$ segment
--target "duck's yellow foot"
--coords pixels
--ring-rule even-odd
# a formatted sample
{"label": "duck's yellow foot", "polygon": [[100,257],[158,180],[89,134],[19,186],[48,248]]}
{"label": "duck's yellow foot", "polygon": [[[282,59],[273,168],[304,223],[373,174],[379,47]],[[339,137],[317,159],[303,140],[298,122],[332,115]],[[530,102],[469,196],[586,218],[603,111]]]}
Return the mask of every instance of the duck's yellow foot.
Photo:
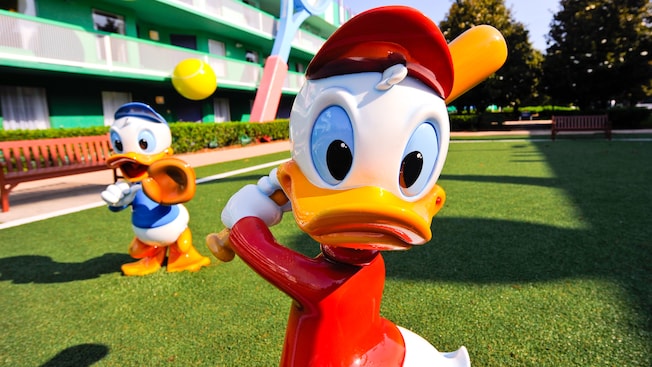
{"label": "duck's yellow foot", "polygon": [[210,264],[210,258],[201,255],[194,247],[190,247],[187,252],[181,252],[176,244],[171,246],[170,247],[170,251],[168,259],[167,268],[167,272],[177,272],[186,270],[193,272],[200,270],[201,268]]}
{"label": "duck's yellow foot", "polygon": [[165,247],[159,246],[153,246],[145,243],[136,237],[135,237],[130,245],[129,250],[129,255],[136,259],[140,259],[148,257],[153,257],[158,255],[161,251],[165,252]]}
{"label": "duck's yellow foot", "polygon": [[121,269],[124,275],[131,276],[142,276],[150,274],[155,272],[159,270],[163,261],[165,257],[166,249],[164,248],[159,248],[159,250],[151,256],[147,256],[142,258],[138,261],[122,265]]}

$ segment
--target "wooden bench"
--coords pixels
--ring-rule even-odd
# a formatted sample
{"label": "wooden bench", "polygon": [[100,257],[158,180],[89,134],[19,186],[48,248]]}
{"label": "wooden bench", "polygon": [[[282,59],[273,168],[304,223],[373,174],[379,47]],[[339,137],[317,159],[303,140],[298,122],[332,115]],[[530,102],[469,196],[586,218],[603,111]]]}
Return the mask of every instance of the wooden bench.
{"label": "wooden bench", "polygon": [[[46,139],[11,141],[0,142],[0,183],[2,207],[2,212],[9,212],[9,193],[19,183],[76,174],[110,169],[105,162],[111,153],[109,137],[108,135]],[[116,169],[113,169],[114,181],[117,177]]]}
{"label": "wooden bench", "polygon": [[588,115],[566,116],[552,116],[551,135],[553,142],[559,131],[604,131],[607,139],[611,140],[611,124],[606,114],[604,115]]}

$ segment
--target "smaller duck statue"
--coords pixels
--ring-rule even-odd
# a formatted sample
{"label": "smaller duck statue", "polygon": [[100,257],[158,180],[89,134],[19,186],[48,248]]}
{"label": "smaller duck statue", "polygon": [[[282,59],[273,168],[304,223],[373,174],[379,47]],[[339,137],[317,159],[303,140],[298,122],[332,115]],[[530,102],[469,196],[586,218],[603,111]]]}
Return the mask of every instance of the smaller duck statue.
{"label": "smaller duck statue", "polygon": [[110,136],[113,153],[106,163],[112,168],[119,168],[124,179],[108,186],[101,194],[102,199],[108,204],[108,209],[116,213],[132,206],[132,225],[135,236],[129,248],[129,254],[138,261],[121,266],[123,274],[140,276],[154,273],[160,269],[168,251],[167,272],[196,271],[210,264],[210,259],[200,254],[193,246],[191,232],[188,227],[189,213],[182,203],[189,201],[195,195],[196,183],[194,170],[184,161],[173,157],[172,141],[170,129],[165,119],[148,105],[136,101],[122,106],[115,112],[115,120],[110,129]]}

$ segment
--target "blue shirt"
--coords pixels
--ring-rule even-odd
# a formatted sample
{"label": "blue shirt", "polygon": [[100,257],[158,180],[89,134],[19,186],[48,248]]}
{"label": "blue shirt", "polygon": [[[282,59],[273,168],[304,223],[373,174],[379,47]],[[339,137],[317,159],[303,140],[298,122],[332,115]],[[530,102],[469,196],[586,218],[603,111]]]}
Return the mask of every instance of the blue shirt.
{"label": "blue shirt", "polygon": [[[178,217],[180,211],[178,205],[171,205],[173,206],[159,204],[152,200],[140,189],[136,194],[133,201],[130,205],[132,206],[132,224],[137,227],[142,228],[156,228],[168,224]],[[109,209],[113,211],[119,211],[124,209],[127,207],[113,207],[109,206]]]}

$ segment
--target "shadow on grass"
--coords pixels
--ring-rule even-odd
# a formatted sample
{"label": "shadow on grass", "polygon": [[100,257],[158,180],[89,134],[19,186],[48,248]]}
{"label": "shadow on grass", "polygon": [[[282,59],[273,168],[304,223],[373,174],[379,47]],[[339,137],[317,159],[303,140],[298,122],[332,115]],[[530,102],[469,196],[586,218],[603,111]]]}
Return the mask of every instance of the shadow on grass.
{"label": "shadow on grass", "polygon": [[644,255],[646,245],[642,242],[613,241],[591,230],[568,229],[536,224],[499,220],[458,218],[436,218],[433,227],[433,240],[429,243],[406,252],[384,254],[387,261],[387,276],[395,278],[477,283],[524,283],[554,281],[562,279],[604,279],[616,282],[632,296],[632,300],[642,309],[649,306],[649,301],[650,259]]}
{"label": "shadow on grass", "polygon": [[108,253],[98,257],[79,263],[71,263],[57,262],[46,256],[32,255],[27,255],[8,257],[0,259],[0,281],[10,281],[15,284],[41,283],[40,284],[60,283],[91,279],[97,278],[102,275],[119,272],[122,264],[134,260],[126,254]]}
{"label": "shadow on grass", "polygon": [[73,346],[65,349],[40,367],[85,367],[90,366],[101,360],[109,354],[109,348],[105,345],[88,343]]}
{"label": "shadow on grass", "polygon": [[46,189],[19,191],[11,195],[11,205],[24,205],[36,203],[46,200],[50,200],[66,198],[91,194],[97,194],[98,198],[100,193],[105,189],[107,185],[89,184],[83,184],[70,187],[65,184],[56,185],[52,185]]}
{"label": "shadow on grass", "polygon": [[556,180],[553,178],[529,177],[515,176],[493,176],[471,175],[445,175],[441,175],[440,180],[452,180],[483,183],[485,183],[517,184],[517,185],[550,186],[555,185]]}
{"label": "shadow on grass", "polygon": [[[590,230],[571,229],[523,222],[472,218],[456,218],[436,217],[433,222],[433,240],[422,246],[416,246],[408,251],[383,252],[387,265],[387,276],[394,278],[475,283],[479,284],[498,283],[543,282],[569,278],[603,278],[615,280],[630,288],[644,285],[643,280],[649,277],[650,266],[644,256],[635,256],[644,250],[645,243],[627,243],[623,241],[611,241]],[[288,239],[289,247],[308,256],[315,256],[319,249],[318,243],[302,232]]]}
{"label": "shadow on grass", "polygon": [[422,247],[417,247],[405,253],[386,253],[388,277],[479,283],[543,282],[564,279],[602,279],[617,284],[628,295],[630,303],[642,315],[647,315],[648,329],[652,329],[652,319],[648,316],[652,305],[652,249],[650,241],[652,230],[649,224],[649,204],[652,200],[650,187],[652,150],[649,144],[586,141],[535,145],[554,174],[550,178],[464,175],[444,175],[441,179],[464,181],[477,183],[477,191],[483,191],[483,183],[543,186],[561,189],[570,200],[582,224],[582,228],[562,227],[516,221],[473,218],[453,218],[438,216],[433,219],[433,241]]}
{"label": "shadow on grass", "polygon": [[652,318],[649,313],[652,308],[652,229],[649,224],[650,206],[652,195],[650,184],[652,177],[652,146],[645,142],[612,142],[601,140],[579,140],[548,144],[540,143],[535,145],[557,178],[556,186],[566,193],[586,225],[587,230],[574,230],[558,238],[559,246],[573,260],[563,259],[558,255],[550,259],[547,266],[563,276],[563,269],[575,276],[593,276],[616,282],[628,293],[631,303],[647,320],[648,330],[652,330]]}

